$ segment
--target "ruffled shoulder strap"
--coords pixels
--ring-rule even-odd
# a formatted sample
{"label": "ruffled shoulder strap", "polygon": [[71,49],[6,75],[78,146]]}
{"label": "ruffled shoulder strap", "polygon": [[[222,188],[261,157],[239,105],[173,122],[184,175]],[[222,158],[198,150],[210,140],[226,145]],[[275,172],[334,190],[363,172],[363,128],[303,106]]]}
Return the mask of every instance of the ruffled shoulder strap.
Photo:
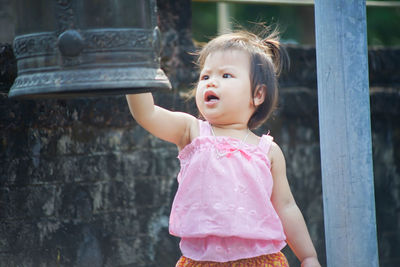
{"label": "ruffled shoulder strap", "polygon": [[264,135],[262,135],[259,143],[259,147],[267,154],[269,151],[273,142],[273,137],[268,134]]}
{"label": "ruffled shoulder strap", "polygon": [[209,122],[208,121],[198,120],[199,126],[199,136],[208,136],[212,135],[211,128],[211,126]]}

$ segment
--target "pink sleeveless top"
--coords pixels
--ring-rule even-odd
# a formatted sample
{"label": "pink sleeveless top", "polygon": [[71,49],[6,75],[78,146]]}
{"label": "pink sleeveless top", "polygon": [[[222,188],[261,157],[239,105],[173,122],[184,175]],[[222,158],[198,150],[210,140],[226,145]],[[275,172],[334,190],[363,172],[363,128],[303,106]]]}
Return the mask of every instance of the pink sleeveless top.
{"label": "pink sleeveless top", "polygon": [[273,186],[273,181],[270,169],[270,160],[266,157],[272,143],[272,137],[268,135],[263,135],[258,145],[245,144],[234,138],[221,136],[213,137],[210,124],[206,121],[199,121],[200,135],[179,152],[178,158],[181,164],[181,169],[178,175],[179,186],[172,206],[169,229],[171,234],[181,237],[180,247],[183,255],[194,260],[224,262],[279,252],[286,244],[286,239],[281,222],[270,200]]}

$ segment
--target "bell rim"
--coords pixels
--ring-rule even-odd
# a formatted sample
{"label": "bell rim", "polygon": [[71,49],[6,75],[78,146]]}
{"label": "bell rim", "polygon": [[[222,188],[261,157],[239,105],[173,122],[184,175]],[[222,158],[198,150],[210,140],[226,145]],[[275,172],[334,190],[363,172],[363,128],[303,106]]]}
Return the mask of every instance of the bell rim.
{"label": "bell rim", "polygon": [[96,97],[110,95],[117,95],[136,94],[149,92],[162,91],[168,91],[172,89],[169,86],[168,82],[158,82],[153,85],[139,86],[113,86],[108,86],[98,87],[91,89],[75,89],[65,90],[65,86],[61,91],[51,90],[46,91],[48,92],[42,92],[43,87],[39,88],[32,88],[28,90],[14,90],[9,92],[8,98],[23,99],[55,98],[67,98],[90,97]]}
{"label": "bell rim", "polygon": [[150,68],[139,68],[125,68],[90,70],[64,70],[47,73],[35,73],[18,75],[8,94],[8,98],[42,98],[73,97],[103,95],[110,95],[131,94],[161,90],[170,90],[172,86],[164,72],[160,69]]}

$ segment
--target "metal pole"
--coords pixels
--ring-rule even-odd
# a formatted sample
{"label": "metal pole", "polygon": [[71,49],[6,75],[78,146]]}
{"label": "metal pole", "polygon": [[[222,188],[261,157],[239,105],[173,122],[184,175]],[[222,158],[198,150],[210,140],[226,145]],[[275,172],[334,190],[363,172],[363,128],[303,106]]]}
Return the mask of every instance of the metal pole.
{"label": "metal pole", "polygon": [[369,93],[367,53],[366,30],[366,0],[321,0],[315,2],[315,12],[318,90],[321,159],[327,262],[329,267],[360,266],[378,267],[378,260],[373,177]]}

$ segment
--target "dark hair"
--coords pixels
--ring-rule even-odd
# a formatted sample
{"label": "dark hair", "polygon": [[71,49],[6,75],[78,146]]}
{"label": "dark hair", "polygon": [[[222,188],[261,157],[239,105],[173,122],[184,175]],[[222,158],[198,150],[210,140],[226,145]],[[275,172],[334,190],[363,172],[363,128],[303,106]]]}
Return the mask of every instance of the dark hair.
{"label": "dark hair", "polygon": [[224,51],[228,49],[234,49],[243,51],[249,53],[251,70],[250,71],[251,92],[254,97],[257,88],[261,86],[265,92],[265,99],[263,103],[259,105],[249,120],[247,125],[251,129],[255,129],[268,119],[271,114],[276,107],[278,100],[278,79],[283,67],[289,64],[289,59],[286,50],[281,45],[279,41],[279,35],[278,30],[270,31],[264,26],[264,31],[258,35],[250,32],[241,30],[230,33],[224,34],[213,39],[204,46],[198,53],[197,65],[202,69],[206,60],[207,56],[216,51]]}

